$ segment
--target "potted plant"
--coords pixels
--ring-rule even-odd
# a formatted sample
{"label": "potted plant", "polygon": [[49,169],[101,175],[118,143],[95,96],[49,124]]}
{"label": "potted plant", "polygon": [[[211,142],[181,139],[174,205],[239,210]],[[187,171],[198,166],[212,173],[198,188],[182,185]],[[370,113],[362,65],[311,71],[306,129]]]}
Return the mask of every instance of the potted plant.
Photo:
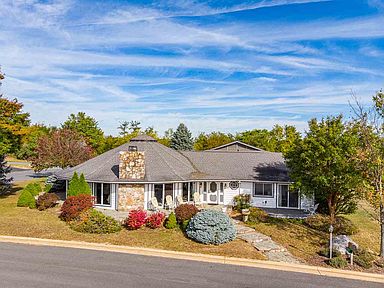
{"label": "potted plant", "polygon": [[250,195],[248,194],[240,194],[234,197],[234,209],[240,212],[242,212],[241,213],[243,217],[243,221],[245,222],[248,220],[248,216],[250,213],[249,208],[251,207],[250,202]]}

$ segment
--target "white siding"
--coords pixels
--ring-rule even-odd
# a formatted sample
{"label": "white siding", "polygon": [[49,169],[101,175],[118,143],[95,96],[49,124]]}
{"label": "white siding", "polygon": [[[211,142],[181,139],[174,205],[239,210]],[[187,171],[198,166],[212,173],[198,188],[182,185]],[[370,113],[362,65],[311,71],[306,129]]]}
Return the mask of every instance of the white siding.
{"label": "white siding", "polygon": [[276,183],[275,185],[274,183],[272,187],[273,191],[273,197],[267,197],[253,196],[253,183],[251,183],[252,185],[252,189],[251,196],[252,194],[251,201],[251,205],[257,207],[264,208],[262,207],[269,208],[276,208],[277,187]]}
{"label": "white siding", "polygon": [[232,206],[233,204],[233,200],[234,196],[239,195],[241,190],[241,182],[239,188],[234,190],[229,187],[229,182],[226,182],[224,186],[224,205],[229,206],[229,205]]}

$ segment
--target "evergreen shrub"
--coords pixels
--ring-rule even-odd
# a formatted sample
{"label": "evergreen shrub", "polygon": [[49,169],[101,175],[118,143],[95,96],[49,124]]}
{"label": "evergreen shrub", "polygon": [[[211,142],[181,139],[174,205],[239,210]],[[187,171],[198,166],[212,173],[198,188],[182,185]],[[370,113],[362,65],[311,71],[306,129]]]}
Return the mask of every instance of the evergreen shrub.
{"label": "evergreen shrub", "polygon": [[216,245],[228,242],[234,240],[236,236],[236,230],[232,221],[227,214],[219,211],[209,210],[205,210],[196,214],[190,221],[186,231],[187,236],[195,241],[200,242],[206,244],[214,244]]}
{"label": "evergreen shrub", "polygon": [[77,232],[99,234],[108,234],[118,232],[121,230],[121,226],[114,218],[105,215],[101,212],[91,208],[80,213],[78,218],[74,220],[69,223],[71,228]]}

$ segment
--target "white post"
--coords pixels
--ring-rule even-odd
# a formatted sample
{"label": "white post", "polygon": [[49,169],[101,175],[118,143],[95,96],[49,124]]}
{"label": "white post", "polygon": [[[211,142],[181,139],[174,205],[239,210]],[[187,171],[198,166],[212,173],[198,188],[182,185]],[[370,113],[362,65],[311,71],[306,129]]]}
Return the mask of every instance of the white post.
{"label": "white post", "polygon": [[329,228],[330,236],[330,241],[329,246],[330,244],[330,249],[329,254],[330,252],[330,257],[328,258],[332,259],[333,247],[333,225],[331,224]]}

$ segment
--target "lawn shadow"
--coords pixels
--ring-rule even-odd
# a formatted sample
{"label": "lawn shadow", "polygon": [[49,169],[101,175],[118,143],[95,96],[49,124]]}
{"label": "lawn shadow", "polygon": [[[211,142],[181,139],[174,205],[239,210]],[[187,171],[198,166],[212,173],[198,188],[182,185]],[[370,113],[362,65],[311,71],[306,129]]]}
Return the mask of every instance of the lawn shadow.
{"label": "lawn shadow", "polygon": [[9,192],[8,192],[1,194],[0,195],[0,199],[4,199],[10,196],[14,195],[19,191],[23,189],[23,187],[17,186],[16,186],[13,184],[12,184]]}

